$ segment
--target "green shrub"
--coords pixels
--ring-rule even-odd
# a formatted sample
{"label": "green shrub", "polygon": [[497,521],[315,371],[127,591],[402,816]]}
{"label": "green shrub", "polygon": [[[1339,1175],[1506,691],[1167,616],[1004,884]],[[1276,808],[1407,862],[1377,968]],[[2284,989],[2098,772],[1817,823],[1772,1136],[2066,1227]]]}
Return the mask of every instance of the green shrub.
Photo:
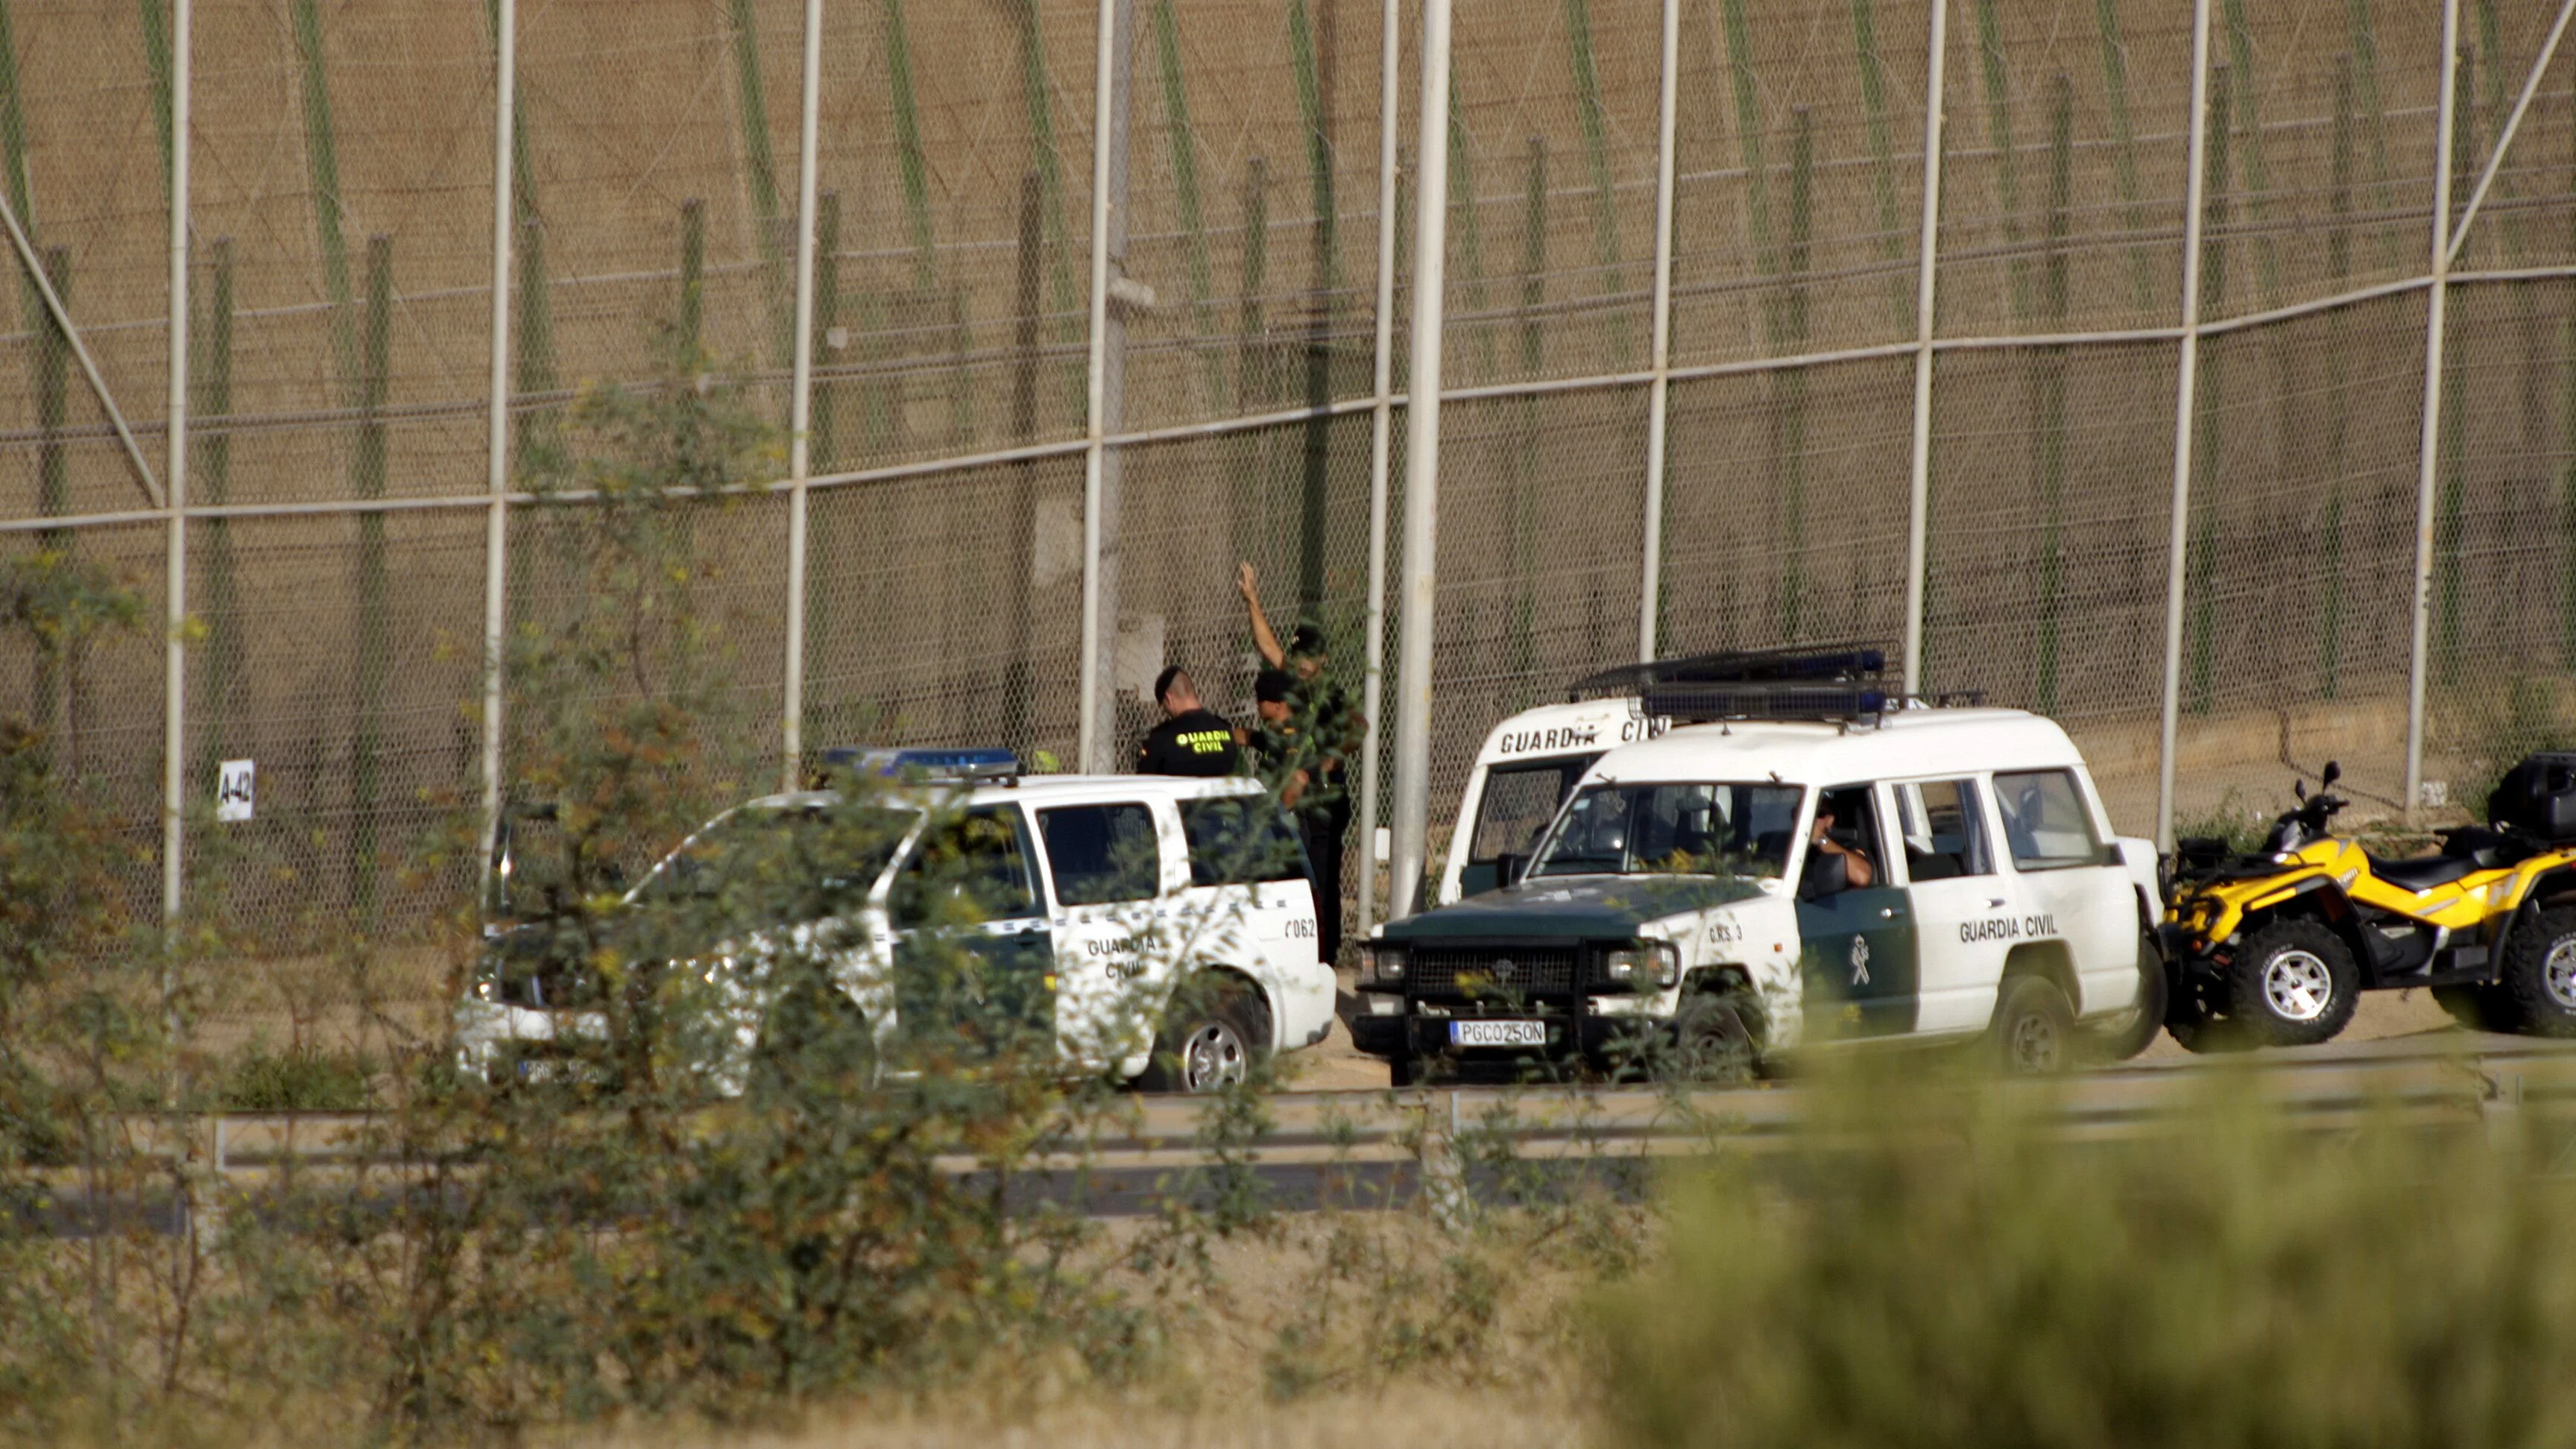
{"label": "green shrub", "polygon": [[373,1104],[373,1064],[356,1053],[327,1051],[299,1043],[281,1052],[270,1050],[265,1043],[255,1043],[231,1062],[214,1095],[219,1110],[246,1113],[341,1112],[362,1110]]}
{"label": "green shrub", "polygon": [[1635,1446],[1978,1446],[2482,1446],[2564,1445],[2576,1426],[2576,1242],[2564,1230],[2576,1191],[2473,1135],[2427,1138],[2381,1123],[2346,1138],[2296,1134],[2253,1111],[2217,1106],[2150,1142],[2077,1145],[2035,1132],[2031,1118],[1964,1094],[1929,1101],[1918,1084],[1905,1093],[1850,1088],[1825,1127],[1791,1147],[1777,1177],[1735,1167],[1698,1176],[1674,1201],[1669,1262],[1605,1302],[1602,1396],[1621,1440]]}

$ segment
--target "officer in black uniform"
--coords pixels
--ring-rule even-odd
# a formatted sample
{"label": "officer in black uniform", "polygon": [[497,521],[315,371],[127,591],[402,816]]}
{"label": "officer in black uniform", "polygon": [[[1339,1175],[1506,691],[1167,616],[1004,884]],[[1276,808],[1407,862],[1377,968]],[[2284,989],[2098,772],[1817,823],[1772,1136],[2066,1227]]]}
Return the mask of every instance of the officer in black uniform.
{"label": "officer in black uniform", "polygon": [[1234,730],[1224,718],[1204,708],[1190,675],[1178,665],[1165,668],[1156,680],[1156,696],[1167,717],[1143,738],[1137,755],[1136,773],[1208,777],[1238,774],[1241,758]]}

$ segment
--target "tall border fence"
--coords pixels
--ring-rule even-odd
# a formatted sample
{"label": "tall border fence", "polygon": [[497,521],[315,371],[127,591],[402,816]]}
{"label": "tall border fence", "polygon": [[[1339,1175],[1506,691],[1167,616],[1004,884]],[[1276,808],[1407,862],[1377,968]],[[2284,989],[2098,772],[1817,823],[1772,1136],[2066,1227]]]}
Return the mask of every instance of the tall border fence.
{"label": "tall border fence", "polygon": [[[2555,729],[2576,644],[2576,94],[2558,57],[2571,5],[2477,0],[1521,0],[1461,7],[1445,135],[1424,138],[1392,54],[1415,55],[1409,7],[1382,0],[692,0],[427,7],[376,0],[0,0],[0,166],[20,292],[0,413],[0,560],[77,553],[129,578],[171,643],[63,658],[7,644],[0,699],[134,816],[138,893],[176,914],[201,889],[277,937],[396,910],[396,861],[422,835],[509,792],[488,658],[547,611],[546,530],[589,496],[531,482],[587,390],[657,378],[679,356],[747,382],[786,436],[772,481],[705,517],[701,579],[782,769],[832,743],[995,741],[1105,768],[1149,718],[1144,685],[1165,662],[1191,664],[1221,708],[1248,699],[1251,670],[1233,563],[1257,562],[1271,615],[1320,621],[1356,696],[1402,486],[1402,239],[1425,204],[1448,214],[1433,814],[1499,716],[1635,653],[1850,638],[1889,642],[1910,682],[2053,713],[2091,752],[2124,829],[2241,808],[2332,752],[2362,798],[2409,815],[2493,769],[2499,740]],[[227,759],[258,762],[253,821],[203,820]],[[1444,146],[1447,195],[1415,195],[1409,161]]]}

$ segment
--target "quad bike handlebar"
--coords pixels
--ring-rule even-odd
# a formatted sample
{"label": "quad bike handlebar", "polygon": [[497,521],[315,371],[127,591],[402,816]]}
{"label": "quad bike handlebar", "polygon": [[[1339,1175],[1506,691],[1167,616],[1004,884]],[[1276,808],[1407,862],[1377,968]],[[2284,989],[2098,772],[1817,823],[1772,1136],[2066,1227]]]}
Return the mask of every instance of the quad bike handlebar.
{"label": "quad bike handlebar", "polygon": [[2302,803],[2278,816],[2265,844],[2266,853],[2277,854],[2296,850],[2325,836],[2330,819],[2350,804],[2346,798],[2330,794],[2331,786],[2341,777],[2339,762],[2329,761],[2321,776],[2318,792],[2310,796],[2302,780],[2294,783],[2294,793]]}

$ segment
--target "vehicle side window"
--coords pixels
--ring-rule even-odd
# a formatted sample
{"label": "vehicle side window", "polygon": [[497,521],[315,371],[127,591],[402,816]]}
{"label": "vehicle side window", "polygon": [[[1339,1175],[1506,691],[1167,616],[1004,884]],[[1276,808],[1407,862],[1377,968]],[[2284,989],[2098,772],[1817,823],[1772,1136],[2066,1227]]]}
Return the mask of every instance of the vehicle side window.
{"label": "vehicle side window", "polygon": [[905,927],[1030,917],[1039,914],[1024,823],[1016,806],[972,810],[932,825],[912,850],[892,887],[889,906],[894,925]]}
{"label": "vehicle side window", "polygon": [[2039,870],[2100,864],[2104,855],[2083,798],[2070,770],[1996,773],[1994,783],[2001,821],[2017,869]]}
{"label": "vehicle side window", "polygon": [[1301,839],[1276,804],[1266,796],[1230,796],[1179,801],[1194,886],[1301,880],[1309,876]]}
{"label": "vehicle side window", "polygon": [[1472,864],[1492,863],[1505,854],[1526,855],[1535,849],[1540,837],[1569,792],[1598,755],[1591,755],[1512,766],[1497,766],[1488,770],[1468,859]]}
{"label": "vehicle side window", "polygon": [[1058,903],[1068,906],[1147,900],[1159,895],[1160,869],[1158,844],[1150,809],[1140,802],[1042,809],[1037,815]]}
{"label": "vehicle side window", "polygon": [[[1825,835],[1845,853],[1866,863],[1867,886],[1885,886],[1884,863],[1888,859],[1882,845],[1872,787],[1863,784],[1831,788],[1820,792],[1817,807],[1817,822],[1827,823]],[[1831,867],[1822,863],[1829,854],[1819,844],[1809,843],[1799,893],[1810,900],[1832,892],[1818,883],[1829,879]],[[1842,873],[1848,888],[1863,886],[1863,871],[1845,860]]]}
{"label": "vehicle side window", "polygon": [[1911,878],[1916,882],[1993,874],[1994,866],[1975,779],[1903,784],[1895,787],[1900,822]]}

